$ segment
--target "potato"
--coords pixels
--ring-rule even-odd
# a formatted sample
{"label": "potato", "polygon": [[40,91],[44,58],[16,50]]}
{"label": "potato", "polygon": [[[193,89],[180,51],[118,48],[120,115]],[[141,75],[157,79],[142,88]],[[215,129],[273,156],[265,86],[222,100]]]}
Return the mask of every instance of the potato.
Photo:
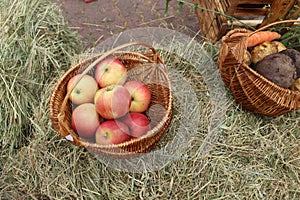
{"label": "potato", "polygon": [[293,83],[295,82],[296,78],[296,68],[292,59],[288,56],[284,54],[279,53],[275,53],[267,56],[257,63],[256,67],[256,71],[269,80],[281,87],[286,88],[290,88]]}
{"label": "potato", "polygon": [[265,42],[259,45],[255,46],[251,52],[251,59],[254,64],[255,64],[261,60],[265,57],[271,54],[277,53],[281,51],[286,49],[286,48],[281,42],[275,41],[271,41],[273,42]]}
{"label": "potato", "polygon": [[251,55],[249,51],[246,50],[244,56],[244,63],[248,65],[248,66],[252,63],[251,59]]}
{"label": "potato", "polygon": [[280,52],[287,49],[284,44],[278,41],[273,41],[271,42],[273,46],[275,46],[276,49],[277,47],[277,52]]}
{"label": "potato", "polygon": [[297,79],[296,80],[293,84],[292,83],[291,90],[295,91],[299,91],[300,93],[300,78],[299,78]]}

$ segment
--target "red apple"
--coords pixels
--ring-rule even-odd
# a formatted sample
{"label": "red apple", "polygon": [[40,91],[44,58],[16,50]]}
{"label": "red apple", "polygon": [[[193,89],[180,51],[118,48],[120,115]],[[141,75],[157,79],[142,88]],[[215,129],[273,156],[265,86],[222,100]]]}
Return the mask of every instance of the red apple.
{"label": "red apple", "polygon": [[122,62],[117,59],[113,58],[108,58],[104,60],[97,64],[95,74],[95,78],[97,81],[100,87],[104,87],[117,84],[122,85],[125,83],[127,75],[127,70],[125,66]]}
{"label": "red apple", "polygon": [[139,137],[146,134],[151,128],[150,122],[146,115],[145,115],[141,113],[137,113],[131,112],[133,113],[128,113],[125,117],[123,121],[126,125],[127,124],[130,130],[131,136],[135,137]]}
{"label": "red apple", "polygon": [[72,102],[73,103],[78,105],[81,104],[85,103],[89,103],[93,102],[94,96],[98,89],[98,85],[96,81],[92,76],[88,75],[83,75],[83,76],[79,81],[81,74],[77,74],[69,80],[67,85],[67,89],[68,93],[71,89],[72,91],[69,97],[69,98]]}
{"label": "red apple", "polygon": [[112,85],[101,89],[96,92],[94,100],[97,112],[104,118],[107,119],[114,119],[119,118],[127,114],[129,111],[130,106],[131,102],[131,97],[129,91],[124,87],[120,85]]}
{"label": "red apple", "polygon": [[89,3],[97,0],[84,0],[85,3]]}
{"label": "red apple", "polygon": [[81,137],[85,138],[89,138],[94,137],[96,129],[99,127],[100,123],[100,119],[98,113],[96,112],[95,105],[91,103],[84,103],[75,108],[72,113],[72,124],[71,124],[74,131]]}
{"label": "red apple", "polygon": [[120,121],[116,120],[107,120],[100,125],[96,131],[96,136],[95,136],[97,145],[98,144],[117,144],[122,143],[131,139],[130,135],[129,134],[129,130],[128,126],[124,123]]}
{"label": "red apple", "polygon": [[131,102],[130,111],[133,112],[143,112],[147,110],[151,101],[151,93],[147,85],[142,82],[138,81],[127,81],[124,86],[129,92],[131,96]]}

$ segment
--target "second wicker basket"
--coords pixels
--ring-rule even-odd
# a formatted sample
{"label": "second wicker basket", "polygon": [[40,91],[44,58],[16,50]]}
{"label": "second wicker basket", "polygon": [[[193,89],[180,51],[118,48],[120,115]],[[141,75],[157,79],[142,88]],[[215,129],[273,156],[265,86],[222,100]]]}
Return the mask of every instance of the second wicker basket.
{"label": "second wicker basket", "polygon": [[[218,61],[218,65],[221,76],[226,86],[229,87],[234,98],[243,108],[254,113],[269,116],[278,116],[295,110],[300,108],[300,92],[290,90],[279,86],[270,81],[258,73],[248,65],[245,62],[244,57],[247,47],[247,40],[248,36],[245,34],[234,34],[237,33],[245,33],[249,30],[238,28],[228,32],[222,39]],[[265,29],[276,24],[289,22],[299,22],[299,20],[287,20],[270,24],[256,31]]]}

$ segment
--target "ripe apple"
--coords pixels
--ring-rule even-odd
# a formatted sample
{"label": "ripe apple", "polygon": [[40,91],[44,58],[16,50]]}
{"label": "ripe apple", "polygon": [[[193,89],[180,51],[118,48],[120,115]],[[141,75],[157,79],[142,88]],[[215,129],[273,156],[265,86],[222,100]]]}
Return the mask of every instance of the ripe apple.
{"label": "ripe apple", "polygon": [[94,100],[97,112],[104,118],[107,119],[114,119],[119,118],[127,114],[129,111],[130,106],[131,102],[131,97],[129,91],[124,87],[120,85],[111,85],[100,89],[96,92]]}
{"label": "ripe apple", "polygon": [[89,3],[97,0],[84,0],[85,3]]}
{"label": "ripe apple", "polygon": [[129,112],[124,118],[123,122],[128,125],[128,126],[130,130],[131,136],[135,137],[139,137],[146,134],[151,128],[150,122],[146,115],[145,115],[141,113]]}
{"label": "ripe apple", "polygon": [[81,137],[85,138],[89,138],[94,137],[96,129],[99,127],[100,123],[100,119],[98,113],[96,112],[95,105],[92,103],[84,103],[75,108],[72,113],[72,122],[71,124],[74,131]]}
{"label": "ripe apple", "polygon": [[125,83],[127,75],[127,70],[125,66],[122,62],[117,59],[113,58],[107,58],[99,63],[96,67],[95,74],[95,78],[98,83],[100,87],[104,87],[117,84],[122,85]]}
{"label": "ripe apple", "polygon": [[117,144],[130,140],[131,138],[129,134],[129,130],[128,126],[124,123],[120,121],[116,120],[108,120],[100,124],[96,131],[96,136],[95,136],[97,145],[98,144]]}
{"label": "ripe apple", "polygon": [[88,75],[83,75],[83,76],[79,81],[81,74],[77,74],[69,80],[67,85],[67,89],[68,93],[73,87],[73,89],[69,97],[69,98],[72,102],[73,103],[78,105],[81,104],[85,103],[89,103],[93,102],[94,96],[98,89],[98,85],[96,81],[92,76]]}
{"label": "ripe apple", "polygon": [[143,112],[147,110],[151,101],[151,93],[147,85],[142,82],[138,81],[129,81],[125,83],[124,86],[129,92],[131,96],[131,102],[130,111],[133,112]]}

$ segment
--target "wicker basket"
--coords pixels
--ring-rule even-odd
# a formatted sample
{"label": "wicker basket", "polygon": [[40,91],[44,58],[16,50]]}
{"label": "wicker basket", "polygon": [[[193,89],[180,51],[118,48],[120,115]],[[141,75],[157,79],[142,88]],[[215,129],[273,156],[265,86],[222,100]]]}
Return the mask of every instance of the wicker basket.
{"label": "wicker basket", "polygon": [[[244,62],[244,55],[247,48],[247,36],[242,36],[238,34],[231,36],[235,33],[240,32],[244,33],[249,30],[244,29],[235,29],[228,32],[222,39],[218,61],[218,65],[220,73],[225,85],[229,87],[234,98],[243,108],[254,113],[269,116],[278,116],[290,112],[299,108],[300,106],[300,92],[293,91],[281,87],[268,80],[254,70]],[[299,20],[286,20],[272,23],[257,30],[258,31],[266,29],[274,25],[281,23],[299,22]]]}
{"label": "wicker basket", "polygon": [[[50,101],[50,116],[53,126],[59,134],[73,144],[88,149],[91,153],[102,154],[113,156],[122,157],[150,151],[155,145],[167,130],[172,118],[172,109],[173,97],[172,97],[170,81],[167,72],[167,70],[155,49],[146,43],[136,42],[125,44],[103,54],[97,55],[82,61],[67,71],[57,84],[52,94]],[[163,112],[157,112],[154,120],[151,119],[151,125],[152,129],[145,135],[120,144],[108,145],[100,145],[93,142],[85,141],[76,134],[71,127],[72,106],[69,98],[69,94],[66,89],[68,81],[74,76],[79,73],[84,74],[92,74],[97,63],[109,56],[112,56],[118,59],[125,64],[129,72],[134,72],[132,73],[128,73],[128,79],[132,79],[142,81],[147,84],[151,92],[151,100],[150,107],[156,107],[151,105],[159,105],[163,107]],[[138,52],[126,51],[121,51],[121,49],[133,45],[138,45],[149,48],[151,51]]]}

